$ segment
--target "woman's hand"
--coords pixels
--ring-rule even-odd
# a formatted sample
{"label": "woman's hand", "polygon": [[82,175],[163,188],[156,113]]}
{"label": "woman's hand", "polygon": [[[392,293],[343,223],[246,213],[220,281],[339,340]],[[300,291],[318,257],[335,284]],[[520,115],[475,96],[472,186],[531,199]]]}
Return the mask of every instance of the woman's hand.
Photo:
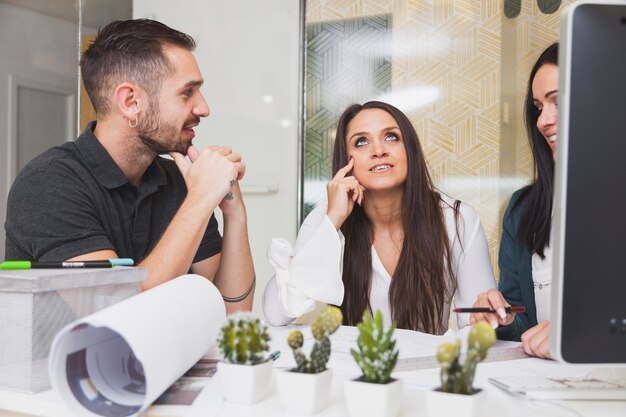
{"label": "woman's hand", "polygon": [[493,288],[486,292],[480,293],[472,307],[481,307],[494,309],[497,313],[472,313],[469,321],[473,324],[482,321],[488,322],[494,329],[501,325],[507,325],[512,323],[515,318],[515,313],[506,313],[505,307],[510,307],[510,305],[504,298],[500,292],[497,289]]}
{"label": "woman's hand", "polygon": [[531,328],[522,334],[521,339],[523,348],[526,353],[532,356],[548,359],[552,358],[549,348],[550,322],[547,319],[537,325]]}
{"label": "woman's hand", "polygon": [[327,215],[338,230],[352,211],[355,203],[362,204],[365,188],[360,185],[354,176],[345,176],[352,170],[353,164],[353,159],[351,159],[346,166],[338,170],[333,179],[327,184],[328,204]]}

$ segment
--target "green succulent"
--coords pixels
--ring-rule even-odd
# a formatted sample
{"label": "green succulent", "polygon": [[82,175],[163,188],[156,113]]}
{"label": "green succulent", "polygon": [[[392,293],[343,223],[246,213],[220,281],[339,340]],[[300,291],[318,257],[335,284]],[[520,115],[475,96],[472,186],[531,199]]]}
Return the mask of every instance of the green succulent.
{"label": "green succulent", "polygon": [[315,319],[311,325],[311,332],[316,340],[322,340],[326,336],[335,332],[342,323],[343,317],[340,309],[336,307],[330,306],[323,310],[321,314]]}
{"label": "green succulent", "polygon": [[486,356],[489,348],[495,343],[496,337],[495,332],[491,326],[486,322],[480,322],[475,324],[470,331],[468,338],[469,347],[474,349],[480,353],[482,361]]}
{"label": "green succulent", "polygon": [[297,330],[293,330],[288,336],[288,345],[293,349],[301,348],[303,345],[304,338],[301,332]]}
{"label": "green succulent", "polygon": [[455,343],[447,342],[439,346],[437,353],[437,358],[440,363],[444,366],[451,366],[454,361],[458,358],[460,351],[461,345],[461,341],[457,340]]}
{"label": "green succulent", "polygon": [[267,360],[267,356],[265,352],[269,351],[269,347],[268,343],[270,337],[267,331],[267,326],[259,319],[248,313],[235,313],[227,318],[221,329],[218,339],[219,347],[223,354],[225,362],[240,364],[253,365]]}
{"label": "green succulent", "polygon": [[331,346],[329,335],[335,332],[342,322],[343,318],[342,314],[339,308],[333,306],[329,306],[323,310],[321,314],[315,319],[311,325],[311,330],[315,340],[311,353],[310,360],[306,355],[302,349],[304,339],[302,333],[298,330],[294,330],[289,334],[287,339],[288,345],[292,348],[296,365],[295,371],[302,373],[319,373],[324,371],[330,356]]}
{"label": "green succulent", "polygon": [[454,343],[447,342],[438,347],[437,354],[437,358],[441,365],[441,391],[446,392],[469,395],[473,393],[472,385],[477,364],[486,358],[489,349],[494,343],[496,338],[494,329],[487,322],[479,322],[471,328],[468,338],[468,350],[464,365],[459,360],[461,343],[459,339]]}
{"label": "green succulent", "polygon": [[382,384],[388,383],[391,378],[390,376],[397,362],[399,352],[395,348],[395,340],[391,340],[395,329],[395,323],[386,331],[384,331],[382,313],[378,310],[373,319],[367,310],[363,314],[362,320],[357,326],[359,333],[357,343],[359,350],[351,349],[351,354],[363,372],[363,378],[366,382]]}

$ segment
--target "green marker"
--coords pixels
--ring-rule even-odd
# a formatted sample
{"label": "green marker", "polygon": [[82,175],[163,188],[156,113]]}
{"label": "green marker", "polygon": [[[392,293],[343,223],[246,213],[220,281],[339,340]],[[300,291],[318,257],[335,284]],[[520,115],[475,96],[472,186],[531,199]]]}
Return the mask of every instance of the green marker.
{"label": "green marker", "polygon": [[117,259],[99,260],[77,261],[53,262],[42,262],[20,261],[5,261],[0,264],[0,270],[19,270],[32,269],[55,268],[110,268],[116,266],[134,266],[134,261],[129,258],[119,258]]}

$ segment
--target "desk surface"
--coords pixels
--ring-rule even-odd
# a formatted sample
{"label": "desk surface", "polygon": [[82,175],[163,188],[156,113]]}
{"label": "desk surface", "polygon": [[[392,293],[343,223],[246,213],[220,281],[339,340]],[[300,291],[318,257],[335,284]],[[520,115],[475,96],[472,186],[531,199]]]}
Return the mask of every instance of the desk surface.
{"label": "desk surface", "polygon": [[[537,376],[582,377],[591,371],[591,367],[572,366],[560,364],[554,361],[531,358],[479,363],[473,386],[486,390],[477,406],[476,416],[521,417],[533,416],[558,417],[574,416],[589,417],[626,417],[626,401],[532,401],[508,394],[488,382],[488,378],[510,376],[533,377]],[[199,389],[207,384],[192,406],[157,405],[149,408],[144,417],[235,417],[240,416],[253,417],[288,416],[283,411],[272,380],[269,398],[251,406],[237,405],[224,402],[219,393],[217,377],[204,380]],[[334,373],[330,402],[316,417],[343,417],[348,415],[343,396],[343,380],[360,376],[360,371],[349,353],[349,348],[355,344],[356,328],[343,326],[331,337],[333,348],[328,366]],[[68,417],[72,415],[54,391],[48,391],[31,395],[0,390],[0,417]],[[398,372],[392,375],[404,381],[403,404],[397,417],[412,416],[427,416],[425,393],[439,386],[439,368],[432,368]],[[401,355],[417,356],[434,352],[444,337],[406,331],[396,331],[396,339]],[[286,342],[286,337],[293,327],[270,327],[271,338],[270,349],[284,352],[274,364],[275,368],[292,368],[295,363]],[[217,357],[217,350],[212,350],[206,357]],[[310,331],[304,327],[305,339],[310,338]]]}
{"label": "desk surface", "polygon": [[[509,395],[487,382],[487,378],[508,375],[534,376],[539,375],[556,375],[581,376],[586,374],[591,368],[566,366],[550,361],[531,358],[499,362],[483,363],[478,366],[475,382],[475,386],[486,390],[486,394],[479,405],[477,415],[505,417],[547,416],[560,417],[565,416],[614,417],[626,415],[626,401],[531,401]],[[32,395],[0,391],[0,417],[15,416],[59,417],[72,415],[62,404],[54,392],[50,391]],[[399,372],[394,375],[404,380],[404,401],[398,417],[411,416],[427,416],[424,397],[427,391],[437,386],[439,377],[439,369],[425,369],[415,371]],[[222,402],[217,394],[209,394],[215,398],[209,400],[201,410],[194,407],[188,408],[188,413],[180,416],[192,416],[196,413],[205,417],[216,416],[251,416],[258,417],[284,415],[273,383],[270,396],[261,402],[251,406],[236,405]],[[315,416],[323,417],[347,416],[342,387],[345,377],[334,376],[330,402],[326,408]],[[165,407],[155,407],[146,413],[146,417],[178,417]],[[209,384],[208,389],[215,388],[210,385],[217,380],[213,379]]]}

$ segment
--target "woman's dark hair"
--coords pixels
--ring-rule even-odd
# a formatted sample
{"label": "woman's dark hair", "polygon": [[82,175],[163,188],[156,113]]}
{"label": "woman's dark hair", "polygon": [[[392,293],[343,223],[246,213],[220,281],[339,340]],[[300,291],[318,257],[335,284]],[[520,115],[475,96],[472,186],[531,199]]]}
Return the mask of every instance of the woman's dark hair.
{"label": "woman's dark hair", "polygon": [[544,250],[549,244],[550,239],[553,196],[554,168],[554,159],[552,151],[546,140],[537,127],[539,112],[534,104],[532,86],[536,74],[541,67],[547,64],[558,65],[558,43],[553,43],[539,57],[530,74],[524,108],[524,113],[526,128],[533,157],[534,169],[534,177],[531,185],[524,190],[517,203],[518,205],[523,203],[523,209],[517,238],[523,242],[535,253],[544,258]]}
{"label": "woman's dark hair", "polygon": [[[366,109],[380,109],[390,114],[399,125],[407,156],[407,177],[403,187],[401,219],[404,231],[404,239],[401,254],[389,289],[389,300],[392,316],[398,327],[436,334],[443,333],[442,321],[448,319],[443,317],[444,307],[451,299],[456,290],[457,285],[451,264],[451,251],[442,208],[443,201],[434,188],[421,148],[416,131],[407,117],[398,109],[391,105],[376,101],[371,101],[362,105],[354,104],[346,109],[339,120],[334,147],[333,164],[333,175],[349,162],[346,144],[346,137],[349,124],[357,114]],[[364,211],[359,205],[355,205],[353,211],[340,228],[345,237],[345,248],[343,266],[343,279],[345,290],[344,302],[340,307],[346,324],[355,325],[360,321],[365,310],[371,310],[369,300],[372,276],[372,265],[371,250],[373,238],[372,226]],[[453,208],[458,213],[458,201]]]}
{"label": "woman's dark hair", "polygon": [[162,23],[148,19],[134,19],[109,23],[99,31],[96,37],[82,55],[80,61],[81,73],[85,88],[97,114],[105,115],[110,111],[109,96],[118,84],[126,81],[135,83],[154,96],[158,94],[163,80],[175,70],[162,50],[168,45],[181,47],[190,51],[195,48],[195,42],[192,37],[169,27]]}

